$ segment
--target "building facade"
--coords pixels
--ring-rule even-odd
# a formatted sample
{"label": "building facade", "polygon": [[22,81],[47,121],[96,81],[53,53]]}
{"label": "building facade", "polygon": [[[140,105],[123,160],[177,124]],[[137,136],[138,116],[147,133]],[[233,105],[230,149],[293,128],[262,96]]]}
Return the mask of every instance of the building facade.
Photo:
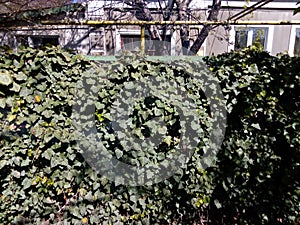
{"label": "building facade", "polygon": [[[22,45],[28,45],[32,47],[37,47],[47,44],[59,45],[64,48],[71,48],[82,54],[91,55],[113,55],[123,50],[137,51],[141,43],[141,27],[134,25],[104,25],[100,26],[86,25],[71,25],[69,21],[81,21],[85,20],[94,21],[108,21],[117,20],[136,21],[141,19],[140,11],[133,6],[126,4],[122,1],[106,0],[92,0],[88,1],[78,1],[70,5],[54,9],[46,9],[35,18],[26,22],[20,17],[16,20],[0,20],[0,45],[9,45],[15,49]],[[259,24],[260,21],[300,21],[300,14],[293,15],[297,0],[274,0],[238,20],[258,22],[258,25],[236,25],[216,26],[209,34],[206,40],[197,53],[200,56],[223,53],[236,49],[240,49],[252,45],[256,45],[275,55],[282,52],[287,52],[291,55],[300,55],[300,25],[283,25]],[[170,25],[166,26],[155,26],[164,41],[155,41],[151,38],[147,28],[145,32],[145,52],[150,55],[178,55],[183,54],[180,32],[180,26]],[[222,1],[222,7],[218,16],[218,21],[225,21],[242,11],[246,7],[256,4],[257,1],[246,2],[241,0]],[[208,0],[193,0],[187,10],[187,19],[193,21],[206,21],[212,2]],[[160,21],[164,19],[166,13],[170,13],[170,20],[177,21],[177,11],[169,12],[165,10],[172,0],[148,0],[147,3],[154,20]],[[188,26],[187,47],[192,45],[202,28],[201,25]],[[40,24],[44,20],[62,20],[66,23],[62,25],[50,25]]]}

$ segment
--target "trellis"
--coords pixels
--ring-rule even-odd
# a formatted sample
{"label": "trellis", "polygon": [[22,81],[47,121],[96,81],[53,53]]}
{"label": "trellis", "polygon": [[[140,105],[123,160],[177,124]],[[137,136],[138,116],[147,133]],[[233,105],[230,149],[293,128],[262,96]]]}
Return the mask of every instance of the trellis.
{"label": "trellis", "polygon": [[203,26],[207,25],[216,26],[242,25],[300,25],[300,20],[288,21],[273,21],[275,20],[269,21],[239,21],[235,20],[229,21],[139,21],[134,21],[130,20],[126,21],[121,20],[117,21],[109,20],[84,20],[80,21],[76,20],[67,21],[63,20],[57,21],[48,21],[46,20],[41,22],[42,25],[75,25],[96,26],[119,25],[126,25],[130,26],[135,25],[140,26],[141,42],[141,51],[144,52],[145,50],[145,26],[156,25],[164,25],[175,26],[186,25]]}

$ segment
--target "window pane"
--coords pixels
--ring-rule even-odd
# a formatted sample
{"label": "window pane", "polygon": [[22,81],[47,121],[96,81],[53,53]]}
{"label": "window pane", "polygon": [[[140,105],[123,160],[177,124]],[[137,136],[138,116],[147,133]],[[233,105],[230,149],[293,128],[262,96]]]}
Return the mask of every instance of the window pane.
{"label": "window pane", "polygon": [[267,45],[267,40],[268,28],[264,27],[248,27],[246,28],[239,28],[236,30],[235,39],[235,49],[241,49],[247,47],[249,46],[247,45],[253,45],[257,47],[261,48],[265,50]]}
{"label": "window pane", "polygon": [[96,50],[100,50],[104,49],[104,36],[101,34],[97,34],[99,35],[92,35],[91,38],[91,48]]}
{"label": "window pane", "polygon": [[[164,42],[163,42],[156,40],[152,40],[148,38],[150,37],[145,36],[145,53],[148,55],[170,55],[171,47],[171,36],[167,35]],[[141,41],[141,36],[139,35],[121,35],[121,44],[122,50],[132,51],[130,52],[140,51]]]}
{"label": "window pane", "polygon": [[121,44],[122,50],[133,51],[139,50],[140,48],[140,35],[121,35]]}
{"label": "window pane", "polygon": [[234,47],[237,51],[237,49],[241,49],[247,47],[248,30],[244,29],[238,29],[240,30],[236,30],[235,41],[235,45]]}
{"label": "window pane", "polygon": [[267,32],[267,28],[253,28],[253,34],[252,45],[256,46],[257,47],[265,49],[266,47],[266,40]]}
{"label": "window pane", "polygon": [[59,41],[57,36],[32,36],[29,38],[31,38],[33,43],[33,47],[36,48],[47,45],[52,45],[56,46],[59,45]]}
{"label": "window pane", "polygon": [[146,54],[149,55],[154,55],[158,56],[163,55],[170,55],[171,53],[171,36],[166,34],[165,41],[152,40],[148,39],[146,41]]}
{"label": "window pane", "polygon": [[16,38],[18,46],[28,46],[29,45],[28,40],[28,36],[22,35],[18,36],[16,36]]}
{"label": "window pane", "polygon": [[300,56],[300,28],[297,28],[296,31],[295,43],[294,48],[294,56]]}
{"label": "window pane", "polygon": [[88,52],[92,55],[98,56],[99,55],[105,55],[106,53],[106,49],[105,32],[97,31],[98,32],[91,33],[90,36],[90,52]]}

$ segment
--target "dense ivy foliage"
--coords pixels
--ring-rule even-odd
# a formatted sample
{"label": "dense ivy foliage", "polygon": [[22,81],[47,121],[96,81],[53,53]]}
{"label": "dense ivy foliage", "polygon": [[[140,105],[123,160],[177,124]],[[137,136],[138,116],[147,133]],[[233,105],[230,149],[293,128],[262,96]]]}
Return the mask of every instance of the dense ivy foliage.
{"label": "dense ivy foliage", "polygon": [[[211,224],[296,224],[299,219],[299,180],[300,118],[299,114],[300,66],[297,59],[285,55],[276,57],[251,49],[226,54],[205,59],[212,76],[219,80],[226,102],[227,114],[227,126],[225,138],[219,152],[217,165],[203,170],[200,166],[200,162],[211,125],[211,121],[207,100],[199,88],[202,85],[189,79],[194,69],[200,69],[199,64],[187,61],[183,62],[161,63],[154,61],[148,61],[141,57],[128,58],[123,57],[116,63],[97,66],[82,57],[54,47],[35,50],[27,48],[16,53],[4,49],[0,51],[0,120],[1,124],[0,143],[0,224],[25,224],[194,224],[209,219]],[[157,184],[133,187],[112,182],[91,168],[82,155],[83,151],[77,140],[75,127],[72,122],[72,114],[79,103],[76,97],[79,83],[92,88],[98,73],[98,80],[104,88],[96,90],[100,104],[96,104],[95,122],[99,137],[111,153],[117,158],[134,165],[141,165],[149,161],[158,162],[163,154],[174,151],[181,131],[178,114],[174,107],[162,101],[157,97],[147,98],[136,103],[131,118],[134,135],[140,138],[150,137],[148,133],[154,129],[148,121],[157,116],[163,115],[168,128],[161,133],[166,136],[155,152],[145,152],[141,153],[124,149],[113,134],[113,127],[108,113],[116,93],[126,88],[123,83],[144,78],[148,76],[167,77],[182,85],[198,105],[201,121],[202,137],[192,158],[171,177]],[[191,71],[186,71],[187,64]]]}
{"label": "dense ivy foliage", "polygon": [[[73,129],[71,115],[76,83],[81,78],[81,73],[89,67],[90,63],[82,57],[74,55],[62,50],[49,47],[45,49],[37,50],[26,48],[15,53],[9,50],[1,52],[0,65],[0,82],[1,122],[0,155],[1,159],[0,164],[1,172],[0,179],[1,185],[0,224],[6,224],[10,222],[32,224],[41,224],[41,220],[58,219],[64,212],[64,206],[70,205],[72,201],[78,193],[79,174],[84,165],[82,158],[76,149],[72,148],[74,144],[74,138],[71,134]],[[73,214],[79,213],[73,209]]]}
{"label": "dense ivy foliage", "polygon": [[300,71],[299,58],[292,58],[287,55],[271,56],[266,52],[261,52],[251,48],[238,52],[234,52],[206,59],[207,63],[219,79],[227,102],[228,111],[226,136],[219,157],[219,165],[217,169],[216,188],[212,197],[220,202],[220,209],[211,210],[211,217],[219,223],[231,224],[235,222],[239,224],[296,224],[299,218],[300,203],[299,199],[300,189],[299,179],[300,149]]}

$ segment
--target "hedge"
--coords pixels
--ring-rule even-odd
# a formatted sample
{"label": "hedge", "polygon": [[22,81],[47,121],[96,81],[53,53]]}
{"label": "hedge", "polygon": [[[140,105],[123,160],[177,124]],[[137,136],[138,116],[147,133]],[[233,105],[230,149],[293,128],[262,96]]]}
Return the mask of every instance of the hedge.
{"label": "hedge", "polygon": [[[83,57],[55,47],[47,47],[39,49],[24,48],[16,52],[3,48],[0,52],[0,119],[1,125],[0,150],[0,223],[7,224],[199,224],[205,220],[210,224],[297,224],[299,220],[299,142],[300,66],[297,58],[282,55],[276,57],[252,48],[203,59],[208,69],[200,71],[202,63],[179,59],[172,62],[149,61],[141,56],[123,56],[109,64],[96,65]],[[192,124],[200,135],[194,154],[184,161],[172,176],[161,181],[139,186],[129,186],[118,180],[113,181],[97,172],[87,158],[83,141],[77,136],[83,132],[87,138],[91,136],[90,118],[94,122],[98,138],[109,153],[122,161],[135,166],[142,166],[150,162],[156,164],[175,151],[184,128],[181,124],[180,113],[174,105],[159,97],[160,89],[155,96],[142,99],[132,106],[132,114],[127,118],[120,117],[123,124],[132,124],[132,135],[141,139],[149,138],[149,132],[157,132],[164,137],[159,147],[141,152],[131,148],[123,148],[124,144],[115,134],[119,134],[113,122],[113,106],[122,92],[126,93],[130,83],[151,78],[158,79],[162,77],[177,83],[198,108],[197,115],[189,116],[199,118],[199,124]],[[200,89],[205,85],[191,78],[200,72],[205,78],[220,82],[227,113],[227,125],[224,139],[218,152],[216,165],[203,169],[202,164],[207,148],[207,143],[214,121],[209,103],[211,99]],[[149,121],[160,115],[167,126],[163,132],[156,130]],[[84,115],[85,125],[79,128],[74,124],[78,111]],[[91,96],[96,98],[95,110],[90,104]]]}
{"label": "hedge", "polygon": [[286,55],[271,56],[266,52],[261,52],[253,48],[237,52],[233,52],[205,59],[207,63],[220,80],[224,95],[227,100],[228,111],[226,136],[218,158],[219,162],[216,171],[216,186],[212,199],[218,199],[221,207],[217,209],[211,204],[211,217],[219,223],[230,224],[236,223],[241,224],[299,224],[299,193],[300,132],[299,121],[300,93],[299,58]]}

